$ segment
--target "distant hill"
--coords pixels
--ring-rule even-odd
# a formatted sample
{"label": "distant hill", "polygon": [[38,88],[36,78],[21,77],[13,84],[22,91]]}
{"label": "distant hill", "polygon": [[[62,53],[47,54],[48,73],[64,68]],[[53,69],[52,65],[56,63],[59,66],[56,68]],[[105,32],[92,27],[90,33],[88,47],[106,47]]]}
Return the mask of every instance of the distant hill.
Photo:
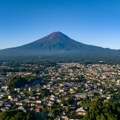
{"label": "distant hill", "polygon": [[116,50],[105,48],[89,45],[84,44],[76,41],[70,38],[64,34],[60,32],[55,32],[31,43],[21,46],[7,49],[1,50],[0,51],[0,58],[5,60],[6,59],[13,59],[17,58],[18,59],[24,58],[28,59],[27,58],[31,59],[32,57],[36,58],[40,60],[45,60],[70,61],[92,61],[90,62],[103,61],[109,62],[111,61],[117,63],[119,63],[120,61],[120,50]]}

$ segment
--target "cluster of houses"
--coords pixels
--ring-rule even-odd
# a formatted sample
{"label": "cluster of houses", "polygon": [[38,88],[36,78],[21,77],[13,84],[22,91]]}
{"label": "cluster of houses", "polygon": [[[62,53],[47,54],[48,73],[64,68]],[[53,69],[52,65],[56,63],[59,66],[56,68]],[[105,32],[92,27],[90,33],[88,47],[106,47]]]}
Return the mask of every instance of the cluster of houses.
{"label": "cluster of houses", "polygon": [[[120,65],[95,64],[91,65],[84,65],[77,63],[61,63],[56,66],[48,67],[41,71],[37,74],[30,72],[30,69],[35,69],[39,70],[40,66],[34,65],[27,65],[24,67],[23,64],[20,68],[25,69],[26,69],[26,71],[14,72],[7,72],[7,74],[0,74],[0,110],[1,112],[13,109],[16,109],[21,110],[25,112],[29,111],[39,113],[46,117],[57,119],[63,119],[67,120],[72,119],[82,119],[86,114],[89,108],[83,104],[87,101],[95,101],[99,98],[103,98],[104,102],[105,102],[111,99],[112,101],[113,93],[116,94],[116,95],[120,93]],[[5,83],[9,80],[15,75],[28,76],[35,76],[46,79],[48,80],[43,84],[36,85],[37,83],[33,85],[28,85],[24,86],[26,87],[9,89],[9,88]],[[1,65],[0,69],[4,69]],[[11,68],[8,65],[7,67]]]}

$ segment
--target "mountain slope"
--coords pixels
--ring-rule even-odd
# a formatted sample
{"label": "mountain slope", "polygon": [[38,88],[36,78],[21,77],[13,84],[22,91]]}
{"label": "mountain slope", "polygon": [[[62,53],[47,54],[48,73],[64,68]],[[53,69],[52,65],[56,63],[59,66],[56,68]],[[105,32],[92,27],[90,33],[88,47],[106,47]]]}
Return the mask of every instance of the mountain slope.
{"label": "mountain slope", "polygon": [[66,60],[68,56],[69,59],[89,59],[91,58],[92,60],[93,58],[99,60],[104,60],[107,58],[112,59],[116,57],[120,60],[120,51],[118,50],[107,49],[100,47],[93,46],[91,45],[87,45],[76,41],[72,39],[60,32],[54,32],[49,35],[31,43],[21,46],[18,47],[1,50],[0,51],[0,57],[3,58],[15,57],[36,56],[36,57],[38,56],[42,58],[43,56],[46,57],[50,56],[55,58],[56,59],[57,57],[62,58],[64,59],[66,56]]}
{"label": "mountain slope", "polygon": [[58,32],[55,32],[47,36],[32,43],[22,46],[22,48],[27,49],[33,49],[33,47],[35,51],[35,49],[39,50],[38,49],[42,51],[52,51],[67,50],[73,50],[79,48],[82,44],[75,41],[70,38],[62,33]]}

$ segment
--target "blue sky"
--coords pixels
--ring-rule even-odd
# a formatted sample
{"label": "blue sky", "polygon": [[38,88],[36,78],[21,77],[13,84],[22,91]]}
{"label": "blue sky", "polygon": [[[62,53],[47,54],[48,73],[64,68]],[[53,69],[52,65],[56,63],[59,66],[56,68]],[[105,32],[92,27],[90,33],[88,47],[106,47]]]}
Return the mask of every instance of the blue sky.
{"label": "blue sky", "polygon": [[0,49],[17,46],[25,44],[36,40],[46,35],[55,31],[60,31],[64,33],[74,39],[83,43],[89,44],[116,49],[120,49],[120,1],[118,0],[0,0]]}

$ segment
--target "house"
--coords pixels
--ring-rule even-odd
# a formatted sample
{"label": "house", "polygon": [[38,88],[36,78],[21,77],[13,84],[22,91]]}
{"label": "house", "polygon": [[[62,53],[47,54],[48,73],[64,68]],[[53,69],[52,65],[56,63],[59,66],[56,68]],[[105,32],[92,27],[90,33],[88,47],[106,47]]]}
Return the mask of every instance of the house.
{"label": "house", "polygon": [[79,108],[76,110],[76,114],[79,115],[83,116],[86,115],[87,111],[88,108],[83,106],[84,107]]}
{"label": "house", "polygon": [[26,109],[22,106],[21,106],[16,109],[18,110],[23,110],[21,111],[26,112]]}

